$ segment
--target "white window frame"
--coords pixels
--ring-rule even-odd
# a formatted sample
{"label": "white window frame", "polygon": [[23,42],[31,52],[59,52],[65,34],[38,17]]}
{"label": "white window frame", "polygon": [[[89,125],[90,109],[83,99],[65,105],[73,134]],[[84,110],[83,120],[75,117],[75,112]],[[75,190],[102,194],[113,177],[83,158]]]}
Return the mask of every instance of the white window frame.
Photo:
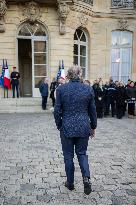
{"label": "white window frame", "polygon": [[[112,73],[112,63],[115,63],[113,62],[112,61],[112,50],[115,49],[119,49],[120,55],[120,61],[118,62],[119,64],[119,76],[116,76],[119,78],[115,80],[121,81],[122,76],[123,78],[122,72],[123,64],[122,60],[123,56],[122,58],[123,54],[122,49],[131,49],[130,54],[130,67],[128,75],[127,75],[123,77],[128,77],[128,79],[131,78],[132,66],[132,56],[133,40],[133,33],[130,31],[124,30],[126,31],[119,30],[115,30],[113,31],[112,32],[113,35],[113,32],[122,32],[120,33],[121,35],[121,40],[122,38],[123,32],[127,32],[131,34],[131,44],[127,45],[129,46],[125,45],[124,46],[122,45],[115,45],[113,46],[112,44],[111,49],[111,66],[110,70],[111,70],[110,72],[112,77],[114,77]],[[112,42],[112,36],[111,38],[111,44]]]}
{"label": "white window frame", "polygon": [[[78,67],[79,65],[82,69],[82,66],[80,64],[80,57],[85,57],[86,59],[85,75],[85,79],[89,78],[88,77],[88,37],[85,31],[81,28],[77,28],[75,32],[78,30],[81,30],[84,34],[86,38],[86,42],[80,41],[79,37],[78,40],[74,40],[74,45],[77,45],[78,47],[78,56],[77,54],[76,56],[73,51],[73,59],[75,55],[76,57],[77,55],[78,59]],[[80,46],[85,46],[86,48],[86,56],[81,56],[80,53]]]}

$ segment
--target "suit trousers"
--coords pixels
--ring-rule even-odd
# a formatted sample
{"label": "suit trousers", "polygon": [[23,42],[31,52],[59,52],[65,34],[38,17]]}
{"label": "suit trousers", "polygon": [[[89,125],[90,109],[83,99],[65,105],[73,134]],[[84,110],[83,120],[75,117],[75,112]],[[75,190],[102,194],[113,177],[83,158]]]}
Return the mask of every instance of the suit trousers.
{"label": "suit trousers", "polygon": [[61,140],[63,153],[64,157],[65,169],[67,178],[67,182],[70,184],[73,184],[74,182],[74,169],[75,171],[73,159],[74,157],[74,149],[77,156],[78,160],[82,175],[82,177],[86,177],[90,178],[90,173],[88,161],[88,155],[87,157],[86,152],[87,150],[89,137],[87,138],[80,138],[76,137],[72,138],[68,138],[61,136]]}
{"label": "suit trousers", "polygon": [[42,96],[42,109],[45,110],[46,108],[47,100],[48,96]]}
{"label": "suit trousers", "polygon": [[16,90],[17,98],[19,98],[19,84],[17,83],[12,83],[13,97],[14,99],[15,97],[15,88]]}
{"label": "suit trousers", "polygon": [[107,115],[109,115],[110,106],[111,104],[111,109],[112,117],[114,117],[115,113],[115,101],[112,97],[108,97],[107,102]]}

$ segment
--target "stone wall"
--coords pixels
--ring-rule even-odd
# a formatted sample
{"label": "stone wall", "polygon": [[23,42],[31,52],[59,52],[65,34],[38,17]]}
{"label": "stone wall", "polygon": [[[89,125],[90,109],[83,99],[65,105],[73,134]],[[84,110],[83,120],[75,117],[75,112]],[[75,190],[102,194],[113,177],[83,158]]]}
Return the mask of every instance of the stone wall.
{"label": "stone wall", "polygon": [[[102,1],[100,0],[95,0],[92,9],[85,11],[85,7],[81,10],[82,6],[75,10],[76,6],[70,6],[70,11],[66,20],[66,35],[60,35],[59,30],[59,26],[60,22],[59,17],[57,12],[57,8],[50,7],[44,6],[40,7],[40,14],[38,19],[46,28],[49,39],[48,44],[48,65],[49,63],[48,70],[49,80],[56,76],[58,70],[58,66],[59,60],[64,60],[66,70],[73,62],[73,54],[74,34],[75,30],[79,27],[83,27],[87,33],[89,41],[88,44],[89,50],[88,79],[92,80],[96,78],[101,77],[105,79],[108,79],[110,75],[110,61],[111,39],[111,31],[114,30],[119,29],[119,25],[118,20],[124,16],[127,20],[127,29],[133,32],[133,49],[132,72],[132,79],[136,81],[136,57],[135,59],[136,51],[136,25],[135,20],[136,16],[133,10],[129,16],[125,10],[126,13],[115,13],[118,11],[111,11],[110,6],[109,0]],[[17,43],[17,37],[19,26],[26,20],[26,16],[23,13],[24,6],[20,5],[8,5],[7,11],[4,17],[5,25],[5,32],[0,33],[0,59],[7,59],[11,71],[14,65],[18,66]]]}

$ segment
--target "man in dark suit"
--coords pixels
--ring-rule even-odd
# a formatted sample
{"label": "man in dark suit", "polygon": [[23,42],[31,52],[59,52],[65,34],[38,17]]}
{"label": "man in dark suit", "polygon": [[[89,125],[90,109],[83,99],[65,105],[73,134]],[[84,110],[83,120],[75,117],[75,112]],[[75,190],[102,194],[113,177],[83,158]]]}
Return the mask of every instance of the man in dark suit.
{"label": "man in dark suit", "polygon": [[47,101],[48,95],[48,80],[45,78],[43,82],[41,84],[39,88],[42,98],[42,109],[45,110],[46,110]]}
{"label": "man in dark suit", "polygon": [[13,67],[13,72],[11,74],[11,81],[13,93],[13,98],[15,98],[15,88],[17,93],[17,98],[19,98],[19,85],[20,73],[16,71],[16,67]]}
{"label": "man in dark suit", "polygon": [[58,87],[56,91],[56,100],[54,112],[54,115],[57,128],[60,132],[63,154],[64,156],[65,168],[67,179],[65,186],[70,190],[74,190],[74,165],[73,161],[74,155],[74,149],[75,147],[75,152],[77,156],[82,174],[84,187],[84,193],[88,195],[91,193],[90,170],[89,171],[88,157],[86,154],[88,144],[89,136],[94,137],[97,124],[96,110],[94,102],[94,95],[93,90],[91,87],[80,82],[80,76],[81,71],[79,67],[73,65],[68,71],[68,76],[69,82],[65,84]]}

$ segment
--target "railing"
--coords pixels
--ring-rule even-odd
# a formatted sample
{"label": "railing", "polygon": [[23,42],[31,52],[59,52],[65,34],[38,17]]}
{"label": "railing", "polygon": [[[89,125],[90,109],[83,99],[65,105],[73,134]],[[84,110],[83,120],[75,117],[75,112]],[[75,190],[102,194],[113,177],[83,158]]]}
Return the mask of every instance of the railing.
{"label": "railing", "polygon": [[126,8],[131,9],[129,8],[134,8],[134,1],[136,0],[112,0],[112,7],[115,8]]}
{"label": "railing", "polygon": [[79,0],[81,1],[91,5],[93,5],[93,0]]}

